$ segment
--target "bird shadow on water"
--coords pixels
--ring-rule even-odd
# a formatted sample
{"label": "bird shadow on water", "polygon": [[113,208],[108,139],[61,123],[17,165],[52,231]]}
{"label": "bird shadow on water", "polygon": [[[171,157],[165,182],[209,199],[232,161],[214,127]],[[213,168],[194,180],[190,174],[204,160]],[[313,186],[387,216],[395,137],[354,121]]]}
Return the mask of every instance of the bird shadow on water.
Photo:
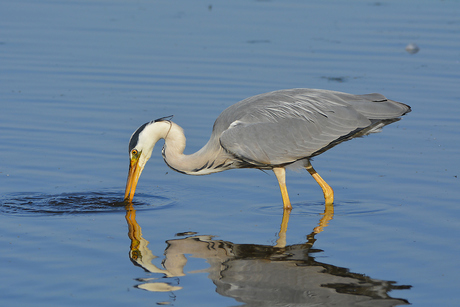
{"label": "bird shadow on water", "polygon": [[[305,242],[299,244],[287,245],[287,233],[290,211],[285,210],[282,219],[278,238],[275,245],[243,244],[216,239],[212,234],[202,235],[195,232],[179,233],[166,240],[166,249],[153,252],[148,248],[149,242],[143,236],[141,227],[136,220],[136,211],[132,204],[126,203],[126,219],[128,226],[128,235],[131,241],[129,256],[134,265],[141,267],[147,272],[159,274],[158,278],[136,278],[136,288],[152,292],[169,292],[169,301],[157,304],[171,304],[180,297],[182,288],[180,280],[188,274],[206,272],[216,287],[216,292],[223,296],[232,298],[246,306],[303,306],[307,305],[348,306],[393,306],[410,304],[407,300],[389,296],[389,291],[410,289],[411,285],[398,285],[393,281],[375,279],[361,273],[355,273],[344,267],[317,261],[314,256],[322,251],[313,247],[316,240],[315,236],[326,229],[334,214],[334,204],[324,205],[319,222],[307,236]],[[189,257],[205,259],[209,266],[206,270],[184,273]],[[159,257],[154,254],[164,255],[160,266],[155,265],[152,261]]]}
{"label": "bird shadow on water", "polygon": [[[122,200],[124,194],[117,192],[84,192],[80,193],[76,192],[71,193],[51,194],[22,192],[2,196],[0,207],[0,213],[4,214],[26,216],[48,215],[89,214],[98,213],[121,212],[125,211],[125,204]],[[139,193],[137,200],[135,204],[138,210],[155,210],[169,207],[172,202],[167,198],[159,196],[155,196]]]}

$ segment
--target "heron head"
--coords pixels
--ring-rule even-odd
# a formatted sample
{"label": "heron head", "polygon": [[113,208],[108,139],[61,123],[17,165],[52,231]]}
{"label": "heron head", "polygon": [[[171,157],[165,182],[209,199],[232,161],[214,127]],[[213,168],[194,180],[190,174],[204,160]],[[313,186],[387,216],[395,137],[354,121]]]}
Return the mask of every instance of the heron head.
{"label": "heron head", "polygon": [[129,142],[129,156],[130,162],[124,200],[131,202],[134,196],[137,184],[140,176],[147,162],[150,158],[154,147],[158,141],[166,136],[171,126],[170,121],[170,117],[162,118],[146,123],[138,128],[132,135]]}

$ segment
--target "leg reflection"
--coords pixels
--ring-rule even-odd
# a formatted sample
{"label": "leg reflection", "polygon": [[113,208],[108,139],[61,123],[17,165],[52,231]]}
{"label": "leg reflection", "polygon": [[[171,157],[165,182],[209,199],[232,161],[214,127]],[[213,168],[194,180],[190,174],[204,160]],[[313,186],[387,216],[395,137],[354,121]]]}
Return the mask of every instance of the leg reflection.
{"label": "leg reflection", "polygon": [[333,219],[334,211],[334,207],[332,203],[328,203],[326,202],[325,206],[325,210],[323,214],[322,213],[322,218],[320,219],[319,224],[318,226],[314,228],[314,233],[318,233],[322,232],[325,227],[328,226],[329,221]]}
{"label": "leg reflection", "polygon": [[[309,244],[315,242],[314,235],[319,233],[323,231],[328,225],[329,221],[333,219],[334,212],[334,208],[333,203],[325,202],[325,211],[321,214],[322,216],[319,222],[318,226],[316,226],[311,234],[307,236]],[[282,248],[286,247],[286,234],[291,211],[291,209],[285,209],[283,212],[282,223],[281,221],[280,231],[278,235],[277,244],[273,247]],[[309,241],[313,240],[313,242]]]}
{"label": "leg reflection", "polygon": [[278,236],[277,243],[274,247],[282,248],[286,247],[286,234],[289,220],[291,209],[284,209],[283,213],[282,222],[280,227],[280,231]]}

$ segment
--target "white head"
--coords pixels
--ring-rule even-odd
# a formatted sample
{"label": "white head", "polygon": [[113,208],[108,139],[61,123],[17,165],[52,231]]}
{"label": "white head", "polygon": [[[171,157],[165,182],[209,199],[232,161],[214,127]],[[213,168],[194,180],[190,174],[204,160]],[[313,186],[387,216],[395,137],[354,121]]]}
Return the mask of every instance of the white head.
{"label": "white head", "polygon": [[145,165],[150,158],[155,144],[161,139],[165,138],[171,128],[171,124],[170,120],[173,116],[169,116],[146,123],[138,128],[132,135],[129,142],[129,153],[130,163],[128,177],[125,192],[124,200],[131,202],[134,196],[137,184],[140,176]]}

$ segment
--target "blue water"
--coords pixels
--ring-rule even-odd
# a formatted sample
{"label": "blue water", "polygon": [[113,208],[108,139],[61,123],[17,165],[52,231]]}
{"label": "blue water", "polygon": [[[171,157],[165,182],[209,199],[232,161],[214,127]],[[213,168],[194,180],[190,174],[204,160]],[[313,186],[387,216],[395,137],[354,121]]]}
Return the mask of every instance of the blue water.
{"label": "blue water", "polygon": [[[460,300],[459,287],[460,178],[460,52],[460,4],[456,1],[335,1],[319,2],[293,1],[153,1],[5,1],[0,2],[0,275],[0,305],[49,306],[73,306],[107,304],[115,306],[167,304],[177,306],[305,306],[309,304],[351,306],[391,306],[408,303],[417,306],[457,306]],[[187,139],[186,153],[193,153],[207,142],[215,118],[228,106],[250,96],[274,90],[299,87],[320,88],[359,94],[375,92],[410,105],[413,111],[378,134],[346,142],[315,158],[312,165],[335,190],[333,214],[324,207],[322,192],[307,172],[288,172],[287,182],[293,208],[286,232],[280,230],[283,218],[281,197],[273,174],[252,170],[236,170],[196,178],[171,171],[162,160],[160,143],[155,150],[141,177],[132,208],[122,202],[128,167],[128,140],[135,128],[148,121],[173,114],[175,122],[184,128]],[[404,49],[413,42],[420,50],[412,55]]]}

